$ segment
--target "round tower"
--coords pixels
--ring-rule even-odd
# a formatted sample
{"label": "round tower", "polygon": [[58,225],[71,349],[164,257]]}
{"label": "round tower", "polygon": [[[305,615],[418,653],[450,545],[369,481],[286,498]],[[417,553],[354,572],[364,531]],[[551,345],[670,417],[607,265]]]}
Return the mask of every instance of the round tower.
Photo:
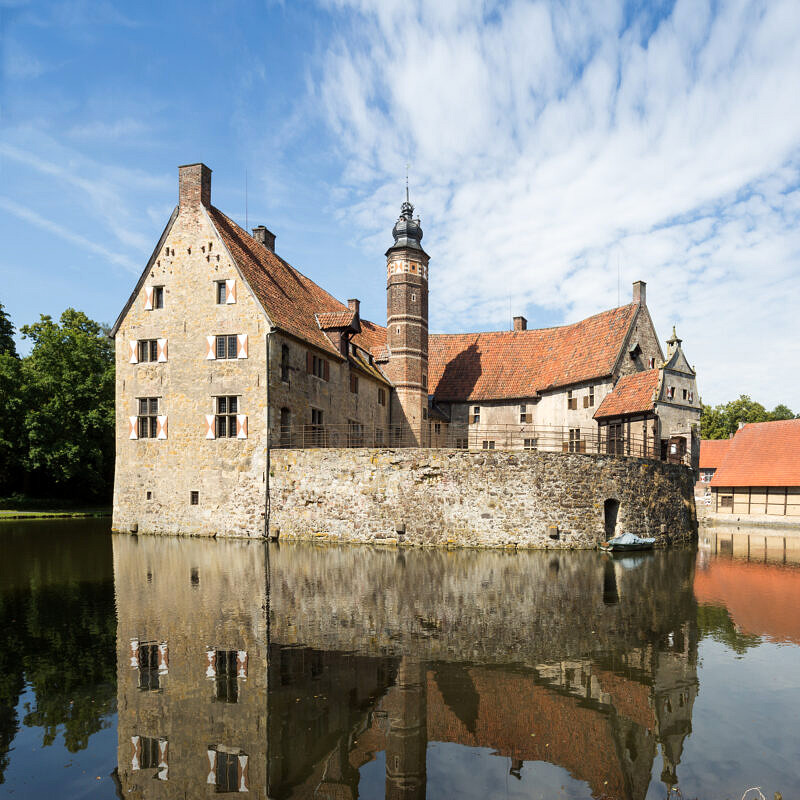
{"label": "round tower", "polygon": [[401,214],[393,229],[394,244],[387,250],[387,344],[389,355],[386,373],[395,386],[391,415],[394,438],[400,434],[399,444],[406,446],[427,446],[429,437],[427,417],[428,399],[428,269],[429,257],[420,244],[423,234],[419,219],[413,217],[414,207],[409,201],[407,192],[406,200],[401,207]]}

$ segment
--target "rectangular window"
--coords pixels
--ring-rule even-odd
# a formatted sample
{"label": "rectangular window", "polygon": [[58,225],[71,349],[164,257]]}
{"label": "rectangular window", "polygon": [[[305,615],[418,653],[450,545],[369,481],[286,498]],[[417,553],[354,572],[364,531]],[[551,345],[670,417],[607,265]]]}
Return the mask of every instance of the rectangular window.
{"label": "rectangular window", "polygon": [[199,505],[199,491],[190,491],[190,505]]}
{"label": "rectangular window", "polygon": [[482,445],[482,450],[495,450],[495,440],[483,440]]}
{"label": "rectangular window", "polygon": [[283,344],[281,348],[281,381],[285,382],[289,382],[289,345]]}
{"label": "rectangular window", "polygon": [[651,356],[648,360],[648,367],[651,369],[655,368],[655,358]]}
{"label": "rectangular window", "polygon": [[138,398],[138,438],[157,438],[158,432],[158,398]]}
{"label": "rectangular window", "polygon": [[309,437],[306,441],[306,444],[315,447],[320,447],[325,444],[324,415],[322,410],[311,408],[311,424],[308,431]]}
{"label": "rectangular window", "polygon": [[231,792],[238,792],[239,786],[239,759],[237,754],[225,752],[217,749],[216,756],[216,792],[220,793]]}
{"label": "rectangular window", "polygon": [[434,423],[434,433],[438,436],[441,432],[441,424],[439,423]]}
{"label": "rectangular window", "polygon": [[386,406],[386,391],[382,388],[378,388],[378,401],[379,405]]}
{"label": "rectangular window", "polygon": [[474,424],[478,424],[480,422],[481,408],[478,406],[474,406],[473,410],[471,422]]}
{"label": "rectangular window", "polygon": [[577,410],[577,398],[573,396],[573,391],[568,389],[567,396],[567,408],[570,410]]}
{"label": "rectangular window", "polygon": [[588,393],[584,399],[584,407],[593,407],[595,402],[594,390],[594,386],[590,386],[588,389]]}
{"label": "rectangular window", "polygon": [[139,679],[138,688],[144,691],[156,690],[160,689],[158,662],[158,645],[140,643],[138,647],[138,665]]}
{"label": "rectangular window", "polygon": [[216,336],[216,359],[237,359],[237,334],[231,335],[220,335]]}
{"label": "rectangular window", "polygon": [[585,443],[581,438],[581,432],[579,428],[575,428],[573,429],[569,429],[569,435],[568,448],[564,448],[571,452],[585,452]]}
{"label": "rectangular window", "polygon": [[536,450],[538,441],[537,438],[526,438],[522,441],[524,441],[524,446],[523,444],[525,450]]}
{"label": "rectangular window", "polygon": [[674,394],[675,390],[674,387],[670,386],[671,387],[667,387],[666,394],[667,399],[674,399]]}
{"label": "rectangular window", "polygon": [[520,418],[520,424],[526,424],[532,422],[532,415],[527,408],[527,404],[520,404],[519,408]]}
{"label": "rectangular window", "polygon": [[239,409],[237,396],[220,396],[216,398],[216,438],[236,438],[237,434],[237,416]]}
{"label": "rectangular window", "polygon": [[427,390],[427,374],[423,372],[422,377],[422,387]]}
{"label": "rectangular window", "polygon": [[455,448],[464,450],[468,449],[468,442],[467,438],[455,438]]}
{"label": "rectangular window", "polygon": [[693,391],[689,391],[688,394],[688,401],[689,403],[693,403]]}
{"label": "rectangular window", "polygon": [[326,359],[320,357],[309,351],[307,353],[307,372],[317,377],[327,381],[329,380],[329,365]]}
{"label": "rectangular window", "polygon": [[155,339],[151,340],[138,340],[138,362],[156,362],[158,359],[158,340]]}
{"label": "rectangular window", "polygon": [[362,424],[353,420],[348,420],[348,447],[363,447],[364,443],[363,430]]}
{"label": "rectangular window", "polygon": [[164,307],[164,290],[163,286],[154,286],[153,289],[153,309],[160,309]]}
{"label": "rectangular window", "polygon": [[359,381],[358,376],[351,373],[350,376],[350,392],[358,395],[359,387]]}
{"label": "rectangular window", "polygon": [[238,703],[237,654],[236,650],[223,651],[219,650],[216,653],[216,701],[230,703]]}
{"label": "rectangular window", "polygon": [[216,281],[215,285],[216,301],[217,304],[226,304],[227,300],[226,280],[222,280],[220,281]]}
{"label": "rectangular window", "polygon": [[427,420],[428,418],[428,409],[424,407],[423,406],[422,412],[422,416],[423,420]]}

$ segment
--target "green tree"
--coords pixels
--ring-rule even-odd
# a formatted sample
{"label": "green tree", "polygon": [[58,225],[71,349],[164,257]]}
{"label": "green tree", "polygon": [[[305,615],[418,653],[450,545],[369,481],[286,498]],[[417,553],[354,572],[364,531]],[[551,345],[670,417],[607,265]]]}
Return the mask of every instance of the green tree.
{"label": "green tree", "polygon": [[15,478],[18,474],[22,445],[21,411],[22,407],[21,392],[21,375],[20,364],[13,337],[14,327],[1,302],[0,304],[0,408],[4,409],[0,417],[0,489],[3,493],[15,487]]}
{"label": "green tree", "polygon": [[34,480],[36,491],[93,498],[107,496],[113,477],[114,438],[114,350],[106,330],[83,313],[70,308],[63,312],[58,324],[50,316],[42,315],[39,322],[21,327],[22,336],[34,342],[31,354],[22,361],[22,380],[24,396],[24,434],[26,438],[23,466]]}
{"label": "green tree", "polygon": [[14,331],[14,327],[2,303],[0,303],[0,354],[9,354],[14,357],[18,357],[13,337]]}
{"label": "green tree", "polygon": [[701,410],[701,439],[724,439],[735,433],[741,423],[753,423],[795,418],[794,413],[786,406],[782,404],[777,406],[770,412],[760,403],[751,399],[748,395],[741,395],[738,399],[712,407],[704,405]]}

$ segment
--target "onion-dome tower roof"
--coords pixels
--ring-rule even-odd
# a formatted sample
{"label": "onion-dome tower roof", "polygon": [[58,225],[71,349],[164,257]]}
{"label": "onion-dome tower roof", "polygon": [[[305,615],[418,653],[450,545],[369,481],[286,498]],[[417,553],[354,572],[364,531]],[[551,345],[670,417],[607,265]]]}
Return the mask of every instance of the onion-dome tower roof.
{"label": "onion-dome tower roof", "polygon": [[394,226],[393,231],[394,243],[387,251],[387,255],[397,249],[408,248],[419,250],[422,254],[427,256],[421,245],[423,234],[419,218],[414,218],[414,206],[410,202],[407,195],[406,200],[402,203],[400,216]]}

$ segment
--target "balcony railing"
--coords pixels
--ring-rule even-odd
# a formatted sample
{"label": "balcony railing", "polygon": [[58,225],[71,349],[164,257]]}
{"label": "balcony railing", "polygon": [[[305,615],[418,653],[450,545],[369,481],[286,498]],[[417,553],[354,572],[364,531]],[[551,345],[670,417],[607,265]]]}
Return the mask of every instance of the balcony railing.
{"label": "balcony railing", "polygon": [[534,451],[628,456],[652,459],[690,465],[689,455],[671,442],[663,451],[661,441],[617,432],[609,434],[608,429],[598,429],[524,425],[505,425],[482,427],[454,424],[441,424],[438,434],[434,423],[425,424],[423,431],[417,433],[391,427],[359,425],[305,425],[282,427],[272,432],[270,447],[277,449],[350,448],[407,448],[418,447],[438,449],[525,451]]}

